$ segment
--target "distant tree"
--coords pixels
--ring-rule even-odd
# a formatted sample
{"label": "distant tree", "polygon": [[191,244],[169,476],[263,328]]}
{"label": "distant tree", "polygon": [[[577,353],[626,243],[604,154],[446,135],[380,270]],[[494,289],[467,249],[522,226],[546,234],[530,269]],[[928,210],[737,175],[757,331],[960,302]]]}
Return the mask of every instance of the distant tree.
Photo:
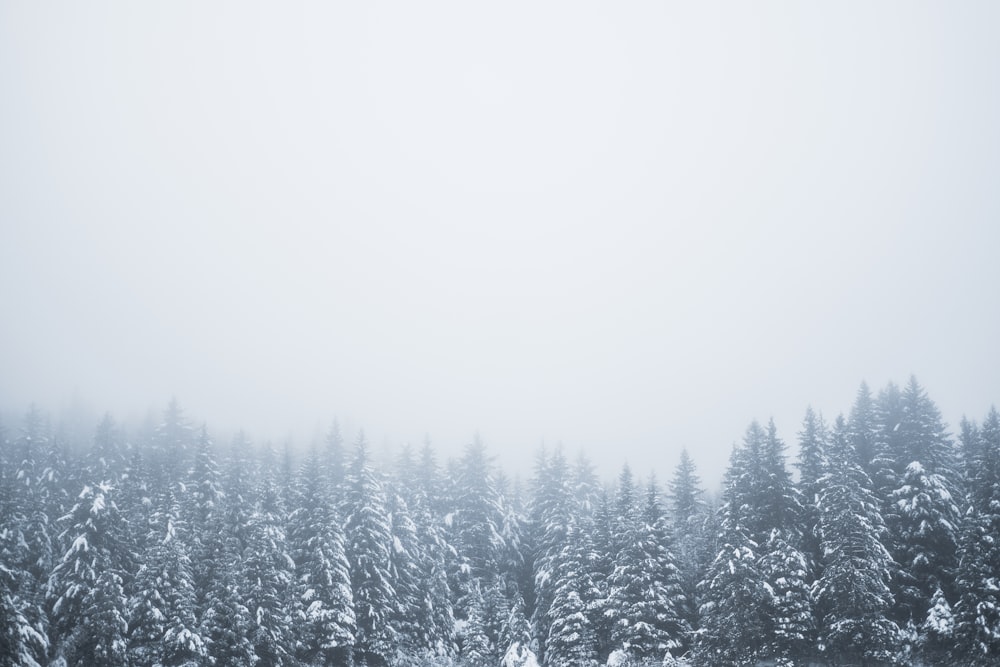
{"label": "distant tree", "polygon": [[853,450],[855,460],[867,475],[871,478],[876,474],[874,462],[878,448],[878,429],[876,407],[868,383],[862,382],[857,393],[846,424],[847,432],[847,438]]}
{"label": "distant tree", "polygon": [[[704,525],[706,510],[703,490],[694,465],[686,449],[682,449],[680,461],[670,485],[671,511],[673,522],[673,553],[675,554],[683,600],[678,602],[678,613],[693,631],[699,626],[698,613],[698,583],[704,576],[708,564],[702,557],[705,542]],[[686,638],[683,648],[689,648]]]}
{"label": "distant tree", "polygon": [[828,438],[827,428],[821,416],[808,407],[799,436],[799,459],[798,466],[800,473],[799,486],[802,503],[802,535],[801,550],[807,559],[807,568],[806,581],[810,583],[818,576],[818,570],[822,562],[822,554],[819,532],[819,498],[821,490],[820,481],[828,468],[827,454]]}
{"label": "distant tree", "polygon": [[158,473],[152,479],[158,493],[163,491],[165,486],[183,482],[192,456],[195,439],[194,430],[186,418],[176,398],[172,398],[164,412],[162,422],[155,428],[150,457]]}

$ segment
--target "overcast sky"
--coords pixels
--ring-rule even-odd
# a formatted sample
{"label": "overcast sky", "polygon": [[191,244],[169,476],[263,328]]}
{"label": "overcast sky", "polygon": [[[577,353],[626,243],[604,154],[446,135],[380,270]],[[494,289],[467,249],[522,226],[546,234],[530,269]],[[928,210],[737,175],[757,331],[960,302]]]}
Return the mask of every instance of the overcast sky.
{"label": "overcast sky", "polygon": [[609,477],[624,462],[667,478],[687,445],[708,486],[717,486],[732,446],[752,419],[773,419],[790,444],[810,403],[830,418],[848,409],[863,378],[875,388],[916,375],[954,428],[963,413],[979,420],[1000,397],[1000,2],[649,2],[53,3],[4,1],[0,12],[0,406],[19,412],[34,400],[55,410],[77,397],[123,416],[162,408],[175,395],[189,415],[222,430],[242,426],[259,439],[293,433],[304,442],[336,416],[352,440],[361,426],[376,445],[419,444],[427,433],[443,455],[455,452],[477,432],[508,470],[525,469],[540,442],[585,450]]}

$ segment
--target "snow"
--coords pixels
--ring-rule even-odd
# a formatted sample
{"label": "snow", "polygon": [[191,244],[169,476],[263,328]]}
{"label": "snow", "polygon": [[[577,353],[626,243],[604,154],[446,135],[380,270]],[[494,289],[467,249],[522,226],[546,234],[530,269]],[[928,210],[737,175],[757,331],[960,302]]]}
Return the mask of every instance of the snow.
{"label": "snow", "polygon": [[623,667],[629,663],[629,655],[623,649],[616,649],[610,653],[606,663],[606,667]]}
{"label": "snow", "polygon": [[508,649],[501,662],[501,667],[539,667],[536,656],[533,651],[519,642],[514,642]]}

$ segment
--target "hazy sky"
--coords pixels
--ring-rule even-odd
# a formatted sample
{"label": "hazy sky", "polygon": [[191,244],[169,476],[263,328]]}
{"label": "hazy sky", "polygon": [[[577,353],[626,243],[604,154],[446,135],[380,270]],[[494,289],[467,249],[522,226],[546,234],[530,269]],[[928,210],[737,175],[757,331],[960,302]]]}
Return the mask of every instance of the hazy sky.
{"label": "hazy sky", "polygon": [[376,445],[431,440],[447,455],[479,433],[506,468],[525,468],[539,442],[582,448],[611,476],[626,459],[643,474],[652,466],[665,479],[687,445],[709,486],[717,485],[731,447],[752,419],[775,418],[781,435],[792,443],[809,403],[830,417],[848,409],[862,378],[875,388],[916,374],[953,427],[964,413],[979,420],[1000,395],[1000,2],[643,2],[59,3],[0,1],[0,406],[20,412],[32,399],[55,409],[77,396],[121,415],[161,408],[175,395],[190,415],[221,430],[242,426],[258,437],[310,436],[337,416],[353,437],[361,426]]}

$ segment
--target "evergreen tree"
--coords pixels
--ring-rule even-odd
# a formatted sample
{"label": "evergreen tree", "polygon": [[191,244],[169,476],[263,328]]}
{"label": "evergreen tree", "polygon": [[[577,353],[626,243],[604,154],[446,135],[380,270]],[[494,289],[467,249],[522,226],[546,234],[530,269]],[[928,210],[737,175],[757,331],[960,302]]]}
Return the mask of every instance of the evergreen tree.
{"label": "evergreen tree", "polygon": [[124,448],[121,437],[114,420],[110,414],[105,414],[98,426],[92,446],[87,457],[87,472],[90,479],[109,482],[114,485],[119,484],[119,477],[126,469]]}
{"label": "evergreen tree", "polygon": [[152,449],[150,457],[158,474],[152,479],[158,493],[164,491],[166,486],[183,482],[189,467],[195,441],[194,430],[185,417],[177,399],[173,398],[164,412],[162,421],[156,428],[153,436]]}
{"label": "evergreen tree", "polygon": [[204,425],[196,442],[194,464],[189,481],[189,492],[186,505],[187,532],[190,536],[190,547],[192,580],[195,593],[195,613],[200,625],[207,608],[207,599],[220,568],[229,566],[224,562],[224,504],[225,496],[222,486],[221,475],[212,450],[212,442]]}
{"label": "evergreen tree", "polygon": [[294,563],[289,552],[284,525],[284,511],[280,488],[269,470],[273,470],[274,452],[267,448],[257,501],[247,527],[247,542],[242,561],[245,580],[244,599],[254,619],[254,625],[251,637],[256,655],[266,664],[276,666],[294,663],[290,652],[293,636],[291,610]]}
{"label": "evergreen tree", "polygon": [[491,459],[487,456],[485,446],[477,436],[471,444],[467,445],[459,464],[456,485],[455,505],[456,509],[454,517],[456,546],[468,562],[470,577],[486,582],[491,582],[499,576],[506,548],[502,535],[504,512],[502,498],[497,486]]}
{"label": "evergreen tree", "polygon": [[727,474],[727,482],[724,499],[723,515],[729,528],[741,527],[756,545],[765,544],[773,529],[779,529],[791,535],[800,534],[802,509],[798,493],[785,466],[784,451],[786,445],[777,437],[775,425],[771,420],[766,431],[755,421],[748,427],[742,446],[734,451],[732,462]]}
{"label": "evergreen tree", "polygon": [[941,589],[937,589],[932,597],[927,616],[920,630],[920,638],[919,652],[922,658],[929,664],[946,664],[954,654],[953,648],[955,644],[955,621],[952,608]]}
{"label": "evergreen tree", "polygon": [[[54,565],[54,553],[59,545],[52,521],[63,514],[57,510],[53,513],[47,488],[51,488],[44,479],[44,453],[48,450],[50,438],[47,420],[39,408],[33,404],[25,414],[19,436],[14,445],[15,456],[18,460],[12,486],[11,518],[10,522],[12,551],[10,563],[15,574],[15,603],[19,617],[26,621],[22,627],[22,637],[36,638],[49,636],[49,620],[46,610],[47,582]],[[46,662],[47,640],[43,644],[35,640],[25,645],[31,649],[33,659],[40,663]]]}
{"label": "evergreen tree", "polygon": [[251,640],[255,619],[244,602],[244,582],[240,572],[242,555],[236,539],[228,532],[223,541],[222,549],[219,554],[220,563],[210,584],[204,603],[204,610],[197,630],[205,643],[212,664],[236,667],[251,667],[260,663]]}
{"label": "evergreen tree", "polygon": [[970,449],[969,507],[962,522],[956,582],[957,601],[954,607],[954,635],[956,640],[953,655],[956,660],[969,665],[992,665],[1000,651],[1000,561],[1000,541],[996,540],[1000,532],[1000,413],[993,407],[979,430],[975,435],[975,447]]}
{"label": "evergreen tree", "polygon": [[762,611],[771,598],[758,567],[754,544],[743,531],[736,529],[726,532],[727,538],[699,587],[702,603],[699,610],[702,625],[695,640],[694,655],[696,664],[708,667],[741,667],[756,665],[765,647],[767,631]]}
{"label": "evergreen tree", "polygon": [[345,500],[346,522],[345,526],[346,548],[349,563],[356,622],[355,649],[355,662],[361,666],[382,667],[394,655],[395,635],[391,623],[395,615],[395,593],[391,583],[389,547],[391,543],[391,527],[387,516],[382,486],[369,464],[367,444],[362,433],[359,437],[348,477]]}
{"label": "evergreen tree", "polygon": [[64,517],[68,550],[52,571],[47,585],[56,642],[53,651],[70,665],[123,664],[125,635],[123,598],[120,574],[120,520],[110,485],[85,486],[68,516]]}
{"label": "evergreen tree", "polygon": [[572,524],[567,529],[567,539],[558,558],[554,561],[554,575],[553,598],[547,613],[548,631],[546,642],[546,665],[554,667],[583,667],[596,664],[597,650],[596,639],[587,608],[599,595],[594,585],[588,566],[590,542],[586,533],[578,533]]}
{"label": "evergreen tree", "polygon": [[913,377],[902,392],[890,385],[879,399],[881,426],[878,457],[883,514],[889,531],[887,545],[897,566],[893,576],[892,587],[895,602],[891,617],[902,627],[910,627],[915,634],[926,618],[935,589],[942,588],[947,596],[952,595],[957,546],[957,530],[960,514],[956,501],[958,497],[958,478],[955,454],[937,408]]}
{"label": "evergreen tree", "polygon": [[636,660],[661,662],[667,653],[676,651],[683,645],[683,639],[690,628],[680,615],[679,607],[684,603],[679,574],[668,547],[667,520],[660,507],[655,481],[651,479],[642,509],[625,538],[624,546],[616,559],[615,568],[609,580],[607,611],[612,621],[612,644]]}
{"label": "evergreen tree", "polygon": [[590,624],[594,630],[598,661],[605,663],[613,647],[611,641],[612,619],[608,611],[608,601],[611,577],[614,567],[614,549],[612,503],[606,490],[601,492],[594,518],[593,541],[594,560],[591,566],[592,577],[598,596],[589,610]]}
{"label": "evergreen tree", "polygon": [[531,507],[534,552],[533,556],[535,609],[532,620],[539,633],[538,655],[548,661],[545,653],[551,619],[550,610],[555,593],[558,560],[566,547],[571,518],[576,514],[576,503],[571,486],[569,467],[561,449],[557,449],[550,459],[543,448],[539,454],[533,483],[534,489]]}
{"label": "evergreen tree", "polygon": [[[703,561],[705,502],[703,498],[704,493],[693,462],[686,449],[682,449],[680,461],[670,485],[671,501],[671,513],[673,521],[674,548],[683,598],[678,601],[678,613],[693,631],[699,626],[697,586],[705,574],[708,563]],[[686,640],[684,646],[689,647]]]}
{"label": "evergreen tree", "polygon": [[823,552],[823,574],[813,587],[822,644],[829,659],[848,664],[852,661],[884,663],[893,661],[899,638],[899,627],[886,617],[893,603],[890,585],[892,559],[881,540],[885,530],[878,504],[870,489],[871,482],[856,461],[843,419],[838,417],[831,440],[828,473],[821,479],[820,510],[820,533]]}
{"label": "evergreen tree", "polygon": [[330,484],[331,499],[335,506],[342,502],[347,478],[346,453],[338,422],[334,420],[325,440],[325,454],[323,458],[323,464],[327,478]]}
{"label": "evergreen tree", "polygon": [[418,584],[417,609],[415,613],[421,624],[424,645],[428,654],[435,658],[449,658],[454,656],[457,650],[453,639],[455,622],[447,576],[448,566],[448,556],[453,550],[447,542],[441,527],[441,516],[435,508],[438,501],[441,488],[436,462],[429,442],[425,442],[419,462],[415,462],[415,475],[410,481],[407,501],[417,538],[420,574]]}
{"label": "evergreen tree", "polygon": [[780,530],[775,529],[763,548],[758,567],[769,596],[765,610],[768,643],[761,652],[773,658],[780,664],[791,665],[809,654],[815,642],[815,622],[813,614],[813,602],[810,586],[810,568],[806,556],[787,541]]}
{"label": "evergreen tree", "polygon": [[422,585],[426,570],[426,560],[418,538],[417,529],[404,499],[398,493],[390,492],[388,507],[392,547],[389,551],[390,571],[395,597],[395,612],[392,623],[397,640],[397,651],[400,656],[413,656],[430,648],[432,629],[428,627],[429,618],[419,615],[424,610],[425,590]]}
{"label": "evergreen tree", "polygon": [[298,476],[297,508],[289,516],[288,542],[295,562],[296,584],[296,624],[298,628],[298,657],[308,664],[348,664],[355,637],[355,622],[349,569],[340,522],[331,505],[331,482],[326,479],[318,454],[314,449]]}
{"label": "evergreen tree", "polygon": [[128,623],[130,663],[139,666],[176,666],[187,665],[206,656],[206,649],[197,628],[195,613],[195,593],[185,528],[180,516],[180,506],[173,493],[168,490],[161,497],[159,506],[153,516],[147,551],[136,577],[135,590],[129,604]]}
{"label": "evergreen tree", "polygon": [[855,461],[871,479],[876,472],[874,462],[877,454],[878,444],[876,407],[868,383],[862,382],[856,395],[855,401],[851,409],[847,423],[847,437],[854,453]]}
{"label": "evergreen tree", "polygon": [[827,430],[822,418],[809,407],[804,418],[802,428],[799,434],[799,466],[800,474],[799,487],[802,500],[802,553],[806,556],[808,565],[807,580],[811,583],[818,575],[817,571],[822,561],[822,553],[818,528],[819,520],[819,497],[821,489],[820,481],[828,467],[826,451],[828,437]]}
{"label": "evergreen tree", "polygon": [[490,642],[488,627],[488,615],[484,598],[477,581],[473,581],[473,586],[468,596],[468,618],[464,624],[460,639],[461,643],[461,653],[464,663],[472,667],[496,664],[497,647]]}

